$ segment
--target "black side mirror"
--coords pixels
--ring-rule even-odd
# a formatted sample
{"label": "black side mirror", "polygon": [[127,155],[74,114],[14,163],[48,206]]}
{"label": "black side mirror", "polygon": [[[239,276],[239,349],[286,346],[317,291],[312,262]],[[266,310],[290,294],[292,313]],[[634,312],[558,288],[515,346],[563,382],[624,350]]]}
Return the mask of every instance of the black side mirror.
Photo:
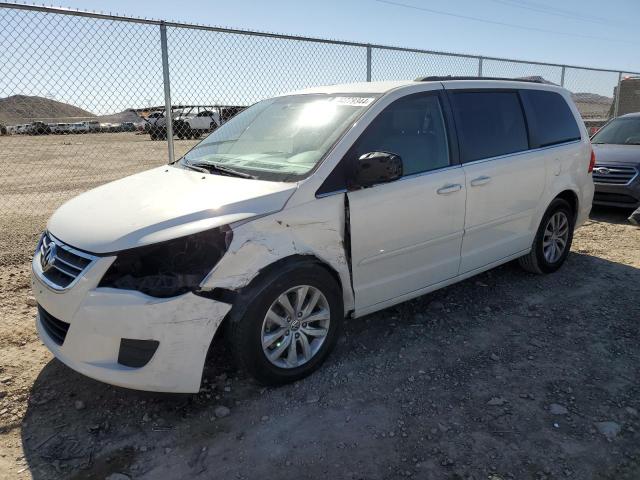
{"label": "black side mirror", "polygon": [[392,153],[376,151],[364,154],[357,159],[355,165],[353,183],[355,187],[369,187],[381,183],[387,183],[401,178],[403,174],[403,168],[401,156]]}

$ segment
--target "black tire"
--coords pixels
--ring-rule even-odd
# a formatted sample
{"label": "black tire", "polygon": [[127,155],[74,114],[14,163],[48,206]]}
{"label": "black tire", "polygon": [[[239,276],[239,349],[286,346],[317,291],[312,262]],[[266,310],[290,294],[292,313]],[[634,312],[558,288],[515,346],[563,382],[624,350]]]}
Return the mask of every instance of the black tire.
{"label": "black tire", "polygon": [[[226,336],[238,367],[246,371],[261,383],[268,385],[280,385],[296,381],[307,376],[319,368],[335,346],[341,327],[344,315],[344,309],[341,290],[333,276],[322,266],[314,262],[301,262],[282,267],[268,273],[259,278],[239,294],[234,302],[234,307],[228,318]],[[274,301],[283,293],[291,288],[301,285],[308,285],[319,289],[327,300],[330,310],[330,321],[326,337],[315,355],[306,363],[294,368],[281,368],[269,361],[262,348],[262,326],[266,315]]]}
{"label": "black tire", "polygon": [[177,137],[182,140],[182,139],[189,138],[190,133],[190,129],[187,123],[182,121],[177,121],[174,125],[174,131]]}
{"label": "black tire", "polygon": [[[568,202],[559,198],[557,198],[552,201],[544,215],[537,231],[530,253],[518,259],[520,266],[527,271],[538,274],[543,274],[552,273],[558,270],[564,263],[571,247],[573,237],[575,222],[575,214]],[[543,237],[547,226],[552,216],[559,212],[564,213],[568,221],[568,235],[565,248],[561,255],[553,262],[548,261],[543,250]]]}

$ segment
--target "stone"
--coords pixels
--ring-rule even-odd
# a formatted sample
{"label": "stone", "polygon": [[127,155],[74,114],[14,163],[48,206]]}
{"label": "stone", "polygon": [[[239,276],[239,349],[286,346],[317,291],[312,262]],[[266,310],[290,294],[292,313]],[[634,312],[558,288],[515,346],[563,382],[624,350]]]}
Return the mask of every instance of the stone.
{"label": "stone", "polygon": [[214,413],[217,418],[222,418],[227,416],[230,414],[230,410],[228,407],[220,405],[221,406],[218,406],[214,409]]}
{"label": "stone", "polygon": [[130,477],[127,475],[120,473],[113,473],[104,478],[106,479],[104,480],[130,480]]}
{"label": "stone", "polygon": [[567,408],[562,405],[554,403],[552,403],[549,408],[550,413],[553,415],[565,415],[569,413]]}
{"label": "stone", "polygon": [[621,432],[621,427],[618,423],[611,421],[606,421],[602,422],[595,422],[594,425],[599,432],[603,435],[610,441],[616,438],[616,436]]}

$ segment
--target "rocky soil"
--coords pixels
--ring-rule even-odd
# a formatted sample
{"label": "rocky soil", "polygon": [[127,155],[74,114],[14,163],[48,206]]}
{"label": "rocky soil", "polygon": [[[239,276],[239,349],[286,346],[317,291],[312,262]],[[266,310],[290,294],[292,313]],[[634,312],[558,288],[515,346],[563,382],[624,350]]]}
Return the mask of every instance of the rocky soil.
{"label": "rocky soil", "polygon": [[541,277],[525,273],[512,263],[421,298],[347,323],[336,350],[321,370],[302,382],[275,389],[261,387],[234,369],[222,342],[214,347],[199,394],[190,395],[158,395],[115,388],[81,376],[54,359],[36,338],[34,326],[35,304],[28,287],[29,260],[36,232],[12,227],[0,256],[0,479],[88,479],[229,478],[450,479],[588,479],[637,480],[640,476],[640,230],[628,224],[623,213],[596,209],[587,225],[576,232],[573,248],[565,266],[555,274]]}

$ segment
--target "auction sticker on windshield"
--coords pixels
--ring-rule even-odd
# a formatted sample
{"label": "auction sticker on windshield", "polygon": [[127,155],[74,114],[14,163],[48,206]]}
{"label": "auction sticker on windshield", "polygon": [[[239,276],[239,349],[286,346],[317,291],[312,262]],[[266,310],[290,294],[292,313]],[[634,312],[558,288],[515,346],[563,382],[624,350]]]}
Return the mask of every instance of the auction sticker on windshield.
{"label": "auction sticker on windshield", "polygon": [[361,106],[367,106],[374,101],[374,97],[335,97],[330,100],[334,103],[342,105]]}

